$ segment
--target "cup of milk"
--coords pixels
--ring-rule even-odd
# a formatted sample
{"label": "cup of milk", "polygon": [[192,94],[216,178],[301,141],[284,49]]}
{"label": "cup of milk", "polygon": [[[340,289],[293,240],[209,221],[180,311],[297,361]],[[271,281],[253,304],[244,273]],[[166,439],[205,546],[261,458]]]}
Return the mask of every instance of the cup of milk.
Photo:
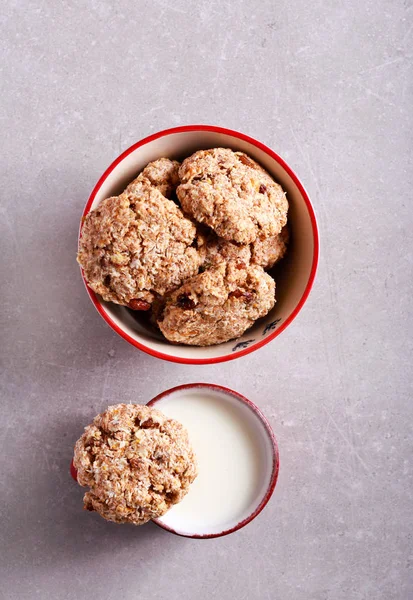
{"label": "cup of milk", "polygon": [[[196,383],[178,386],[161,393],[148,403],[185,426],[197,458],[198,474],[184,498],[161,517],[153,520],[159,527],[178,535],[194,538],[211,538],[223,536],[237,531],[252,521],[263,509],[272,495],[277,481],[279,466],[279,458],[276,440],[270,425],[257,406],[237,392],[215,384]],[[77,482],[77,473],[72,460],[70,471],[73,478]]]}
{"label": "cup of milk", "polygon": [[272,429],[265,417],[255,405],[239,393],[214,384],[197,383],[179,386],[163,392],[148,403],[168,416],[181,422],[186,428],[198,461],[198,475],[183,500],[154,522],[166,530],[182,536],[194,538],[211,538],[230,534],[250,523],[263,509],[273,493],[278,476],[279,458],[277,445]]}

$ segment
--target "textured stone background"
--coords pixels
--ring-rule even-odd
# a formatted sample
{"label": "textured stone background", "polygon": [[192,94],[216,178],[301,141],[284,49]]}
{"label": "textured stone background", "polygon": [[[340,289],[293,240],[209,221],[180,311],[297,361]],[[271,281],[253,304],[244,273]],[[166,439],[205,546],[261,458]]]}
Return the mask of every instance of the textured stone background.
{"label": "textured stone background", "polygon": [[[2,384],[1,467],[1,599],[51,598],[56,600],[115,599],[232,600],[407,600],[413,597],[412,552],[412,205],[413,5],[401,0],[350,0],[344,7],[334,0],[241,2],[165,0],[68,2],[8,0],[2,11],[1,176]],[[137,351],[115,335],[94,311],[83,288],[75,258],[78,219],[93,185],[110,162],[133,142],[162,128],[196,122],[216,124],[243,131],[271,146],[293,166],[310,192],[318,215],[322,243],[319,273],[312,294],[295,324],[265,349],[232,363],[208,367],[181,366],[162,362]],[[81,510],[82,491],[67,476],[73,443],[91,418],[113,401],[144,401],[171,385],[200,380],[230,385],[258,403],[271,421],[280,444],[281,468],[278,486],[270,504],[254,523],[230,537],[206,542],[180,539],[149,525],[140,529],[112,526]]]}

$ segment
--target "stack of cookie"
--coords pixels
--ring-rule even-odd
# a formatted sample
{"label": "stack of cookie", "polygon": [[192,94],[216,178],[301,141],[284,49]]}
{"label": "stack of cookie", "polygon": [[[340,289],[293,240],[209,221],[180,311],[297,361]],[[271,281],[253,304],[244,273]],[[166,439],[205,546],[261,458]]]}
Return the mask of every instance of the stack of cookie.
{"label": "stack of cookie", "polygon": [[284,191],[263,168],[244,153],[222,148],[197,151],[181,163],[164,158],[151,162],[121,195],[103,200],[96,209],[88,214],[83,225],[78,258],[89,286],[105,300],[124,305],[134,310],[151,310],[152,320],[168,340],[174,343],[203,346],[221,343],[242,335],[257,319],[266,315],[275,304],[275,282],[266,271],[285,255],[288,240],[287,219],[288,204]]}

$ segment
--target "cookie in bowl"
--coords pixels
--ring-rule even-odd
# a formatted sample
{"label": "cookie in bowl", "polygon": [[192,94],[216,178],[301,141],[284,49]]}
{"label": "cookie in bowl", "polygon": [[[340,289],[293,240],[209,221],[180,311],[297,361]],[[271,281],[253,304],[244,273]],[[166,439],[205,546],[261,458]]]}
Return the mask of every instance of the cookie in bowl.
{"label": "cookie in bowl", "polygon": [[187,279],[197,273],[202,262],[201,256],[196,247],[197,231],[195,225],[186,217],[175,203],[163,196],[157,188],[143,181],[135,183],[130,191],[126,191],[119,196],[107,198],[86,216],[82,229],[77,260],[83,269],[85,278],[90,288],[101,296],[104,300],[127,306],[136,310],[148,310],[157,295],[163,295],[179,286]]}
{"label": "cookie in bowl", "polygon": [[260,266],[266,270],[270,269],[285,256],[289,239],[288,227],[286,225],[280,233],[274,236],[264,237],[258,237],[255,241],[250,244],[239,244],[219,237],[212,233],[203,244],[205,258],[203,264],[204,269],[212,266],[216,266],[221,263],[233,260],[239,261],[249,264],[254,264]]}
{"label": "cookie in bowl", "polygon": [[179,170],[180,184],[177,189],[177,195],[184,212],[196,220],[210,227],[222,238],[243,244],[251,243],[260,235],[266,237],[278,234],[287,223],[288,202],[284,191],[258,163],[242,152],[235,152],[227,148],[214,148],[196,152],[184,160]]}
{"label": "cookie in bowl", "polygon": [[129,184],[126,190],[128,192],[133,192],[137,185],[143,182],[153,186],[161,192],[161,194],[168,198],[172,198],[179,183],[179,175],[178,175],[180,164],[180,162],[163,157],[149,163],[138,176],[138,177]]}
{"label": "cookie in bowl", "polygon": [[275,305],[275,281],[260,267],[239,262],[222,263],[190,279],[177,290],[166,297],[165,305],[157,322],[161,331],[170,342],[198,346],[208,346],[222,343],[242,335],[257,319],[266,315]]}

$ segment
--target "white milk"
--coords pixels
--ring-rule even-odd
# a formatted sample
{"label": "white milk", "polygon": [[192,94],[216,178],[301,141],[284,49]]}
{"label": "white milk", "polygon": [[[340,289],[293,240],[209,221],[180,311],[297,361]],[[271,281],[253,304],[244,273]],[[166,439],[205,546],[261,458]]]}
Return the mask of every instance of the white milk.
{"label": "white milk", "polygon": [[193,388],[174,392],[154,405],[166,415],[178,420],[186,427],[198,460],[198,475],[185,498],[158,521],[182,533],[196,533],[200,534],[217,533],[231,528],[254,512],[264,496],[270,482],[273,465],[272,446],[264,426],[254,411],[242,402],[227,394],[206,388]]}

